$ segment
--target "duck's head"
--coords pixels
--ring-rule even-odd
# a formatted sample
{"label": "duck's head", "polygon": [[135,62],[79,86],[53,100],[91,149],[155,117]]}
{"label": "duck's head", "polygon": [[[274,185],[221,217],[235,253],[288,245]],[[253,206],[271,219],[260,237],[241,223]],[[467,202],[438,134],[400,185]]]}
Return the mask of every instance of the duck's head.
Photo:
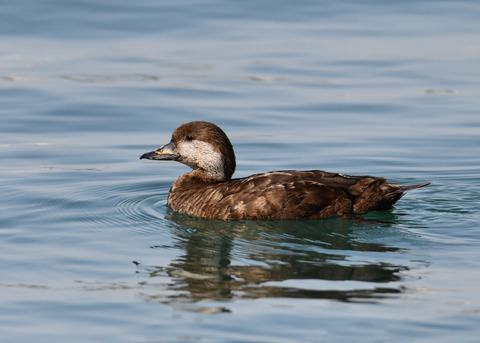
{"label": "duck's head", "polygon": [[234,173],[236,165],[234,151],[231,142],[223,131],[216,125],[212,123],[203,121],[194,121],[182,125],[175,129],[172,135],[171,141],[167,144],[153,151],[143,154],[139,159],[162,160],[173,160],[178,161],[190,167],[202,178],[213,181],[222,181],[229,180]]}

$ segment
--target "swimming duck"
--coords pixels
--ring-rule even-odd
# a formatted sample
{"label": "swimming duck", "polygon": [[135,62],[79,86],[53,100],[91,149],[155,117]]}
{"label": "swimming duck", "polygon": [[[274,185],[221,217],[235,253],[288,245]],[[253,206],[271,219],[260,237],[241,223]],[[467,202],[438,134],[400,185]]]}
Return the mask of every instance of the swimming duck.
{"label": "swimming duck", "polygon": [[153,151],[143,154],[139,159],[178,161],[192,168],[192,171],[180,176],[173,184],[169,192],[167,205],[175,211],[198,217],[225,220],[256,219],[314,219],[333,216],[352,216],[378,210],[388,210],[402,197],[405,191],[426,186],[428,183],[405,186],[389,183],[382,177],[345,175],[318,170],[304,171],[290,170],[262,173],[243,178],[232,179],[236,164],[234,151],[231,143],[226,134],[215,124],[203,121],[194,121],[182,125],[175,129],[169,143]]}

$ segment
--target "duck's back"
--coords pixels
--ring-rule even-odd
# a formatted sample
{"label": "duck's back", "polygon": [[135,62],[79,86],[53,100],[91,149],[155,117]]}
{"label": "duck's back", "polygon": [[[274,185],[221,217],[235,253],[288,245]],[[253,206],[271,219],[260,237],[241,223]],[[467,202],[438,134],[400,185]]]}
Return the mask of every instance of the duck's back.
{"label": "duck's back", "polygon": [[386,179],[369,176],[351,176],[325,172],[318,171],[280,171],[253,175],[249,177],[220,182],[206,182],[196,178],[190,173],[183,175],[173,185],[168,196],[168,205],[175,211],[205,218],[212,218],[225,220],[238,219],[310,219],[341,215],[349,215],[365,213],[374,210],[385,210],[390,208],[403,194],[405,190],[422,186],[418,185],[405,187],[394,184],[386,183]]}

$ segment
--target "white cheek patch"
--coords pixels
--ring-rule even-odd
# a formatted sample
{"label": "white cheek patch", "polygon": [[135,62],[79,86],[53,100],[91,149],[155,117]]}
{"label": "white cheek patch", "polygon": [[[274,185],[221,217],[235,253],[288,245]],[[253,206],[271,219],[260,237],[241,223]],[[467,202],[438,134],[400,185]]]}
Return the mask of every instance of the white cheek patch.
{"label": "white cheek patch", "polygon": [[207,174],[216,179],[225,179],[224,170],[224,163],[221,154],[214,149],[212,145],[204,141],[194,140],[195,141],[182,142],[177,145],[176,150],[181,156],[181,162],[189,166],[193,169],[201,169],[207,172]]}

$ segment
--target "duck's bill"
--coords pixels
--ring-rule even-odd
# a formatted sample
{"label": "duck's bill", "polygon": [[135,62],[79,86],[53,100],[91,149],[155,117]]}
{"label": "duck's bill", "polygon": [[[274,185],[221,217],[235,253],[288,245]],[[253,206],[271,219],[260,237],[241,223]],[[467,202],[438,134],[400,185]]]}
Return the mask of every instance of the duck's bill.
{"label": "duck's bill", "polygon": [[167,144],[153,151],[149,152],[146,153],[141,156],[140,159],[161,160],[179,160],[177,159],[181,156],[180,155],[176,153],[175,147],[172,142]]}

